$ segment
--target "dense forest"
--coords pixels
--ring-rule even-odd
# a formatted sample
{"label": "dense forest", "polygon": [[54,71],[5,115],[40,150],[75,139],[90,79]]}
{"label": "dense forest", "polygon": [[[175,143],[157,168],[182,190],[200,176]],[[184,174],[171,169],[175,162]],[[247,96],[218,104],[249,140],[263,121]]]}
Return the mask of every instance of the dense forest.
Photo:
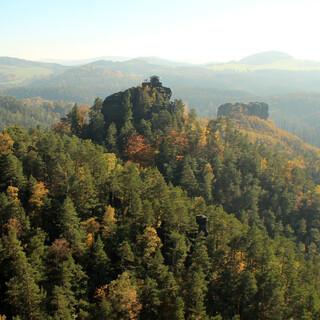
{"label": "dense forest", "polygon": [[193,110],[187,112],[182,100],[171,100],[172,90],[163,86],[156,76],[141,85],[109,96],[103,101],[97,98],[89,110],[77,105],[51,129],[8,127],[0,135],[0,315],[0,319],[30,320],[107,319],[202,319],[260,319],[264,320],[291,319],[320,319],[320,156],[317,150],[304,153],[294,150],[290,152],[279,145],[268,146],[260,139],[254,141],[241,131],[233,120],[225,116],[211,121],[198,118]]}
{"label": "dense forest", "polygon": [[19,125],[25,127],[37,127],[35,126],[49,127],[58,121],[63,116],[71,110],[73,104],[60,101],[50,101],[40,98],[18,99],[7,96],[0,96],[0,129],[3,129],[8,126],[15,125]]}

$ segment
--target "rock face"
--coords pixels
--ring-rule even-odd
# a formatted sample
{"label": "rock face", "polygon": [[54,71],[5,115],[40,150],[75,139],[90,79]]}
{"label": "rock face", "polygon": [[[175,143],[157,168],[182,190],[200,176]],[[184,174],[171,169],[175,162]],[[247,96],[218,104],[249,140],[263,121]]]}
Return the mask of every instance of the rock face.
{"label": "rock face", "polygon": [[240,115],[255,116],[265,120],[268,119],[269,113],[269,105],[263,102],[251,102],[247,104],[243,103],[228,103],[221,105],[218,109],[217,117],[236,117]]}
{"label": "rock face", "polygon": [[198,225],[198,232],[203,232],[206,237],[208,235],[208,231],[207,226],[208,220],[207,216],[203,215],[197,215],[196,217],[196,221]]}

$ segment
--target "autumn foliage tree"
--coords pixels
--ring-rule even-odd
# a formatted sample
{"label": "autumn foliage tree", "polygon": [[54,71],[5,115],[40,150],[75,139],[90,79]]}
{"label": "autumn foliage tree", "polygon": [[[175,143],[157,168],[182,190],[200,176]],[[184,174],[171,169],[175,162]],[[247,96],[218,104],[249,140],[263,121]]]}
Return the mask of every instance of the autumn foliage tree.
{"label": "autumn foliage tree", "polygon": [[107,316],[111,319],[115,319],[134,320],[138,319],[139,314],[141,309],[141,304],[140,304],[137,290],[133,282],[132,276],[127,272],[123,272],[117,279],[113,281],[109,284],[99,289],[96,294],[97,298],[102,299],[111,306]]}
{"label": "autumn foliage tree", "polygon": [[133,135],[128,138],[126,150],[125,152],[128,159],[141,164],[145,166],[151,165],[153,161],[154,157],[154,151],[151,145],[147,143],[145,138],[141,135]]}

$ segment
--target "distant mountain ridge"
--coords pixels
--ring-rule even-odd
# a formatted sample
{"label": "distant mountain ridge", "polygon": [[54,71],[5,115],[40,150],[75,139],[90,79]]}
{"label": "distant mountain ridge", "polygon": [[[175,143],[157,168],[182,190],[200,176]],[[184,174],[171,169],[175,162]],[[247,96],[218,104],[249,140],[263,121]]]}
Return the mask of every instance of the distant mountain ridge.
{"label": "distant mountain ridge", "polygon": [[116,56],[101,56],[103,57],[98,57],[82,59],[44,59],[43,62],[54,63],[60,64],[66,66],[77,66],[91,63],[97,61],[101,60],[117,62],[115,61],[124,61],[132,59],[128,57]]}
{"label": "distant mountain ridge", "polygon": [[320,120],[320,114],[316,113],[320,106],[320,63],[296,59],[286,53],[276,52],[264,52],[244,58],[239,61],[219,64],[195,65],[181,63],[153,57],[143,57],[122,61],[98,60],[86,64],[73,66],[65,66],[54,63],[39,62],[7,57],[0,57],[0,94],[22,98],[40,97],[51,100],[60,100],[91,104],[96,97],[103,97],[136,85],[148,77],[155,74],[165,81],[173,90],[175,98],[180,98],[185,101],[189,108],[195,108],[200,115],[215,117],[218,106],[227,102],[234,103],[238,101],[248,102],[253,101],[264,101],[270,105],[270,114],[272,119],[284,129],[288,129],[316,145],[320,145],[320,128],[317,124]]}
{"label": "distant mountain ridge", "polygon": [[21,66],[44,66],[54,68],[63,68],[63,66],[57,63],[53,63],[37,61],[30,60],[12,57],[4,56],[0,56],[0,65],[4,65]]}
{"label": "distant mountain ridge", "polygon": [[10,57],[0,57],[0,90],[2,85],[7,87],[20,85],[24,85],[32,81],[39,79],[45,79],[52,75],[57,74],[67,69],[67,67],[54,63],[47,63],[43,62],[33,61]]}
{"label": "distant mountain ridge", "polygon": [[208,68],[216,72],[242,72],[265,71],[271,70],[276,71],[309,71],[320,71],[320,62],[316,61],[308,60],[297,59],[286,53],[274,51],[270,51],[268,52],[264,52],[248,56],[238,61],[232,61],[224,63],[213,63],[205,64]]}
{"label": "distant mountain ridge", "polygon": [[267,64],[282,60],[294,59],[292,56],[286,53],[277,51],[266,51],[268,52],[263,52],[251,55],[244,58],[239,61],[240,63],[256,65],[263,64]]}

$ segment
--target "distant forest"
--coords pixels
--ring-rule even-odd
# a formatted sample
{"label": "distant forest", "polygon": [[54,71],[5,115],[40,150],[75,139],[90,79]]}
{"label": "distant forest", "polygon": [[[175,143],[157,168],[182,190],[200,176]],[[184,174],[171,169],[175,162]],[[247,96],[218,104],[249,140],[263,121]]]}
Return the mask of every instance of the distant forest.
{"label": "distant forest", "polygon": [[56,123],[71,110],[73,104],[64,102],[43,100],[42,98],[34,98],[18,99],[6,96],[0,96],[0,129],[4,129],[9,126],[18,125],[25,127],[34,127],[38,126],[45,127],[49,127]]}

